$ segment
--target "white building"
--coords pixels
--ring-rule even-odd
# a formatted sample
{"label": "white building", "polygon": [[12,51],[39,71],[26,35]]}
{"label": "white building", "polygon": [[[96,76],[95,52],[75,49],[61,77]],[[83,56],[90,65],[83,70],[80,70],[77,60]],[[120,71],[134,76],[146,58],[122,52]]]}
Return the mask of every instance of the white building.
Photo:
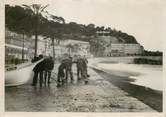
{"label": "white building", "polygon": [[[71,56],[79,55],[84,56],[89,56],[90,54],[90,46],[89,42],[82,41],[72,40],[66,40],[66,41],[62,43],[68,48],[68,52],[69,52]],[[71,47],[71,49],[69,45],[73,46]]]}
{"label": "white building", "polygon": [[131,55],[135,55],[142,54],[143,50],[143,47],[139,44],[124,44],[124,51],[125,55],[129,55],[130,54]]}
{"label": "white building", "polygon": [[[67,46],[61,45],[55,45],[54,50],[55,48],[55,55],[56,57],[60,57],[66,54],[68,54],[68,48],[65,47]],[[51,52],[53,53],[52,50]]]}
{"label": "white building", "polygon": [[[32,45],[33,41],[32,43],[33,40],[32,37],[21,34],[18,34],[9,30],[6,27],[5,29],[5,62],[8,63],[13,59],[22,59],[22,53],[24,50],[24,59],[28,60],[31,59],[31,58],[34,53],[34,46]],[[24,49],[23,47],[24,44]]]}
{"label": "white building", "polygon": [[[24,42],[23,40],[23,36],[22,34],[18,34],[9,30],[6,27],[5,32],[5,60],[7,63],[13,59],[22,59],[22,55],[23,45],[24,43],[24,59],[29,60],[30,60],[34,57],[35,41],[35,37],[33,36],[31,37],[24,35]],[[37,53],[38,55],[41,54],[48,56],[51,55],[51,43],[50,39],[45,39],[44,41],[44,37],[40,36],[38,36],[38,44],[37,49],[38,49]]]}
{"label": "white building", "polygon": [[[70,40],[63,40],[59,42],[61,43],[57,44],[56,40],[55,43],[55,56],[60,57],[58,56],[62,56],[66,54],[67,54],[71,56],[79,55],[83,56],[86,55],[84,56],[89,56],[90,54],[90,46],[89,42],[81,41],[74,40],[68,39]],[[51,51],[52,53],[52,50]]]}
{"label": "white building", "polygon": [[104,55],[107,56],[119,56],[134,55],[142,54],[143,50],[143,48],[140,44],[130,43],[125,43],[125,40],[122,38],[121,37],[117,38],[113,36],[110,36],[109,31],[97,31],[96,34],[97,34],[97,38],[106,42],[105,47],[105,51]]}
{"label": "white building", "polygon": [[45,37],[39,36],[37,50],[37,55],[43,54],[41,55],[47,56],[52,55],[52,51],[51,40],[49,38],[45,39],[43,38]]}
{"label": "white building", "polygon": [[143,47],[139,44],[134,44],[120,43],[111,43],[109,47],[106,47],[106,48],[105,52],[106,56],[120,56],[133,55],[137,55],[142,54],[143,50]]}
{"label": "white building", "polygon": [[[5,55],[6,59],[4,60],[8,60],[9,57],[10,58],[15,58],[22,59],[22,58],[23,42],[24,44],[24,59],[26,59],[31,60],[34,56],[35,38],[34,36],[30,37],[24,35],[24,43],[23,40],[23,35],[15,33],[6,29],[5,34]],[[63,56],[63,55],[67,54],[71,56],[79,55],[83,55],[87,56],[90,55],[90,46],[89,42],[66,39],[67,40],[61,40],[59,44],[55,39],[54,43],[55,47],[54,46],[55,53],[55,57]],[[53,56],[53,46],[52,42],[50,38],[44,39],[44,37],[40,36],[38,36],[37,55],[41,54],[45,56],[49,56],[49,55]],[[10,61],[11,59],[9,60]]]}
{"label": "white building", "polygon": [[[62,40],[58,42],[58,41],[55,40],[54,43],[55,57],[61,57],[65,55],[76,56],[74,55],[89,56],[90,54],[90,46],[89,42],[81,41],[73,40],[69,40],[65,39],[67,40]],[[51,39],[43,40],[43,37],[40,37],[38,41],[38,55],[41,54],[43,54],[45,56],[49,56],[49,55],[53,56],[53,45]]]}

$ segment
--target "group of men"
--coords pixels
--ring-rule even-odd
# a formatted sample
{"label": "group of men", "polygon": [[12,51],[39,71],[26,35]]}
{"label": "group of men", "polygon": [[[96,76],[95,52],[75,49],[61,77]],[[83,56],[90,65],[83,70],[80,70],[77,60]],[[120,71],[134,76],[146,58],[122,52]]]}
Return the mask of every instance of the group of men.
{"label": "group of men", "polygon": [[[68,57],[62,60],[58,68],[57,81],[57,87],[59,87],[68,81],[68,77],[70,76],[70,80],[73,81],[73,75],[72,66],[75,62],[77,69],[77,77],[79,81],[82,78],[87,79],[85,78],[89,77],[89,76],[87,72],[87,66],[88,62],[86,58],[84,57],[78,56],[74,61],[72,57]],[[38,77],[39,75],[40,83],[40,87],[42,87],[43,81],[43,75],[45,79],[45,81],[44,79],[45,86],[47,82],[49,86],[51,75],[51,71],[53,70],[54,66],[54,61],[52,57],[48,57],[50,58],[46,58],[40,62],[35,66],[33,70],[34,72],[34,76],[32,85],[35,86],[37,85]],[[39,58],[41,58],[40,56]]]}
{"label": "group of men", "polygon": [[61,64],[59,65],[58,72],[57,81],[57,85],[58,87],[62,85],[66,82],[68,81],[68,75],[70,75],[70,80],[73,81],[73,76],[72,67],[73,63],[75,63],[77,67],[77,79],[80,80],[82,78],[87,79],[85,78],[89,77],[88,73],[87,72],[87,68],[88,60],[84,57],[79,56],[75,59],[77,60],[74,60],[73,62],[72,57],[70,57],[61,61]]}
{"label": "group of men", "polygon": [[40,87],[42,87],[43,81],[44,80],[45,85],[48,84],[49,86],[51,75],[51,71],[53,70],[54,66],[54,61],[52,57],[51,56],[47,58],[43,59],[43,57],[41,54],[37,60],[37,56],[36,59],[32,60],[32,62],[35,62],[39,60],[44,59],[40,62],[33,68],[34,74],[32,85],[32,86],[36,86],[38,81],[38,77],[39,75],[39,79]]}

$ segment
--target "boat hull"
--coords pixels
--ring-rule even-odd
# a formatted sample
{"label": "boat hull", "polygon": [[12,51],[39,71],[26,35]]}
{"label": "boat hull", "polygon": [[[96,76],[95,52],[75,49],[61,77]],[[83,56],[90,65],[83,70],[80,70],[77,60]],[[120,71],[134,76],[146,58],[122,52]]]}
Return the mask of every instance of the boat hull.
{"label": "boat hull", "polygon": [[21,85],[26,83],[33,78],[33,69],[37,63],[39,63],[41,60],[40,61],[27,65],[24,67],[14,70],[10,71],[6,71],[5,74],[5,86],[14,86]]}

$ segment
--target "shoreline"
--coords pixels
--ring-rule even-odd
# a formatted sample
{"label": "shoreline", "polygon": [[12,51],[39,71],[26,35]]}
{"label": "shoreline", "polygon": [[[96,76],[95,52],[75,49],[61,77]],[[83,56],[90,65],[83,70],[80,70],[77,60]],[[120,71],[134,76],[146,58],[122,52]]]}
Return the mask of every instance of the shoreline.
{"label": "shoreline", "polygon": [[125,77],[113,75],[109,73],[104,71],[105,70],[101,70],[97,68],[95,68],[91,66],[92,69],[99,75],[104,78],[108,81],[112,83],[116,86],[128,93],[130,95],[134,97],[151,107],[159,112],[162,112],[162,91],[154,90],[153,89],[142,86],[136,85],[131,83],[129,83],[134,81],[134,79],[132,79],[126,76]]}
{"label": "shoreline", "polygon": [[[162,91],[163,91],[162,81],[162,69],[163,71],[162,65],[154,65],[136,64],[132,63],[128,62],[128,63],[117,60],[117,61],[109,59],[106,60],[106,58],[96,58],[96,61],[90,61],[89,67],[96,68],[100,70],[115,76],[126,77],[130,77],[128,78],[135,79],[130,83],[137,85],[149,88],[153,90]],[[161,78],[161,80],[157,80],[158,77]]]}
{"label": "shoreline", "polygon": [[42,88],[36,87],[32,87],[29,82],[28,84],[20,86],[14,87],[8,87],[10,88],[5,87],[5,111],[12,111],[17,112],[15,111],[30,112],[84,112],[158,112],[146,104],[135,98],[128,93],[116,86],[111,82],[110,82],[105,78],[102,77],[96,72],[93,69],[89,68],[90,79],[88,80],[88,84],[85,84],[84,80],[83,79],[78,81],[77,78],[76,74],[76,70],[74,70],[74,83],[69,80],[67,84],[66,83],[63,87],[57,88],[56,86],[56,82],[52,82],[49,87],[47,86],[43,86]]}

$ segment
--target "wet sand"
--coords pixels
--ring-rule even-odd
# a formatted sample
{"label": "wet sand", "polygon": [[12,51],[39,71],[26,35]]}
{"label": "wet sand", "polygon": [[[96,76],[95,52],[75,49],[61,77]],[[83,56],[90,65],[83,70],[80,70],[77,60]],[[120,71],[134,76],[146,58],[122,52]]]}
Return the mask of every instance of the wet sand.
{"label": "wet sand", "polygon": [[154,109],[160,112],[162,112],[162,91],[159,91],[148,88],[143,86],[139,86],[134,84],[129,83],[131,82],[135,82],[133,81],[135,80],[127,77],[123,77],[117,76],[111,74],[112,71],[111,70],[109,74],[109,72],[105,72],[95,68],[93,68],[100,76],[106,79],[110,82],[114,84],[116,86],[128,93],[132,96],[138,99],[144,103],[148,105]]}
{"label": "wet sand", "polygon": [[[74,65],[74,83],[69,80],[67,84],[66,84],[62,87],[58,88],[56,87],[57,83],[53,80],[52,79],[50,86],[43,86],[41,89],[39,86],[35,87],[31,86],[31,82],[30,82],[26,84],[15,87],[6,87],[5,90],[5,111],[10,112],[66,112],[155,112],[157,111],[153,109],[141,101],[131,95],[117,86],[113,84],[114,82],[107,80],[111,77],[107,76],[107,79],[105,75],[101,76],[102,71],[101,73],[100,71],[100,75],[93,70],[94,69],[89,68],[88,71],[90,75],[90,77],[87,84],[85,84],[84,79],[77,81],[76,74],[76,70]],[[56,67],[54,72],[58,72]],[[52,77],[56,78],[56,76]],[[116,77],[114,76],[114,78],[118,78]],[[54,66],[57,67],[57,65]]]}

